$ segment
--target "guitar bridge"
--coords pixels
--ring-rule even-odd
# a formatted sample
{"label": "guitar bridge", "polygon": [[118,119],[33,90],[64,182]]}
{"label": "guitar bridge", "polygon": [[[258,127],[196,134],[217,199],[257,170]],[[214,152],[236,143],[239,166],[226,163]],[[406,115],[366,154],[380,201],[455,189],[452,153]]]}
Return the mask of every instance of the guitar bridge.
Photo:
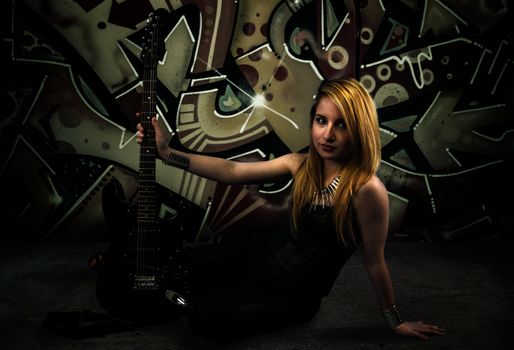
{"label": "guitar bridge", "polygon": [[134,285],[134,289],[153,290],[158,289],[158,284],[155,276],[151,275],[137,275],[135,276]]}

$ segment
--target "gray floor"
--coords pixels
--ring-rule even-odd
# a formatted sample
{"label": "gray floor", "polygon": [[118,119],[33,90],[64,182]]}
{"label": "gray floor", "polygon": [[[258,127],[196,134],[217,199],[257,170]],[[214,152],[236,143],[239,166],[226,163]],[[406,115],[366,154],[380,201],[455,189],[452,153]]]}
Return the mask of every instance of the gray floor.
{"label": "gray floor", "polygon": [[371,286],[361,262],[361,251],[357,252],[349,261],[341,273],[332,292],[323,302],[320,313],[309,323],[228,342],[211,342],[192,335],[183,319],[165,324],[83,340],[71,340],[47,332],[42,326],[42,321],[49,311],[101,310],[94,296],[95,272],[89,271],[86,261],[89,256],[103,248],[101,244],[83,243],[14,244],[4,242],[0,250],[0,339],[3,349],[236,349],[505,349],[514,349],[512,335],[514,331],[514,279],[510,269],[510,247],[493,242],[478,244],[446,244],[442,245],[403,243],[388,244],[386,255],[394,280],[398,303],[407,319],[434,322],[445,328],[447,334],[443,337],[435,337],[426,342],[398,337],[384,329]]}

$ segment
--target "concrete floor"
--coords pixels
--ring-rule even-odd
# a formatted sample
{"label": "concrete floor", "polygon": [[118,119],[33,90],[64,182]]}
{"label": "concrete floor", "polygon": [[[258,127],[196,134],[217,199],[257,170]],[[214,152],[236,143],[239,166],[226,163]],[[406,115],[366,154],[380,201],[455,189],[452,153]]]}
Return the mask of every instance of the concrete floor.
{"label": "concrete floor", "polygon": [[173,350],[206,349],[448,349],[514,349],[512,335],[514,331],[514,275],[510,270],[511,247],[494,242],[475,244],[440,244],[390,243],[386,250],[386,256],[393,276],[398,303],[406,319],[437,323],[446,329],[446,336],[432,338],[426,342],[399,337],[385,330],[371,286],[361,262],[360,250],[351,258],[343,269],[330,295],[324,299],[320,313],[309,323],[232,341],[218,342],[207,341],[192,334],[183,320],[81,340],[71,340],[46,331],[41,322],[50,311],[101,311],[94,294],[96,274],[88,269],[87,260],[90,255],[105,248],[102,244],[82,242],[68,243],[21,244],[3,242],[0,249],[0,338],[2,349],[165,349]]}

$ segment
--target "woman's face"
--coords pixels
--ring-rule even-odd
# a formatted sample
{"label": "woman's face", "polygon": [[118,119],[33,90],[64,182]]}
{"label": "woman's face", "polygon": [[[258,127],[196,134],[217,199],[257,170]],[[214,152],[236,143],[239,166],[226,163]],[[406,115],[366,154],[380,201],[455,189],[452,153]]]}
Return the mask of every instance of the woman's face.
{"label": "woman's face", "polygon": [[341,114],[337,106],[327,97],[325,96],[320,99],[316,109],[311,131],[313,144],[323,160],[337,161],[341,161],[345,159],[350,152],[350,145],[349,134]]}

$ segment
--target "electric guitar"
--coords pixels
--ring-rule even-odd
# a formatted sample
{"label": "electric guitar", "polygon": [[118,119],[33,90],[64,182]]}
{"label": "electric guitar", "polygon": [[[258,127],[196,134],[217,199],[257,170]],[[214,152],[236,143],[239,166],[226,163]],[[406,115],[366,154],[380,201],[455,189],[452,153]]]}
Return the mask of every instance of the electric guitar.
{"label": "electric guitar", "polygon": [[188,295],[187,270],[183,255],[184,228],[179,219],[175,219],[169,226],[158,221],[159,206],[155,176],[155,166],[156,156],[155,133],[150,120],[156,115],[156,92],[159,34],[159,15],[151,13],[147,21],[146,31],[141,56],[143,63],[143,88],[140,121],[145,130],[146,134],[140,147],[139,162],[139,189],[136,201],[127,206],[127,218],[119,217],[116,231],[113,236],[109,256],[100,272],[97,282],[97,298],[100,304],[106,311],[134,321],[151,322],[182,316],[188,304]]}

